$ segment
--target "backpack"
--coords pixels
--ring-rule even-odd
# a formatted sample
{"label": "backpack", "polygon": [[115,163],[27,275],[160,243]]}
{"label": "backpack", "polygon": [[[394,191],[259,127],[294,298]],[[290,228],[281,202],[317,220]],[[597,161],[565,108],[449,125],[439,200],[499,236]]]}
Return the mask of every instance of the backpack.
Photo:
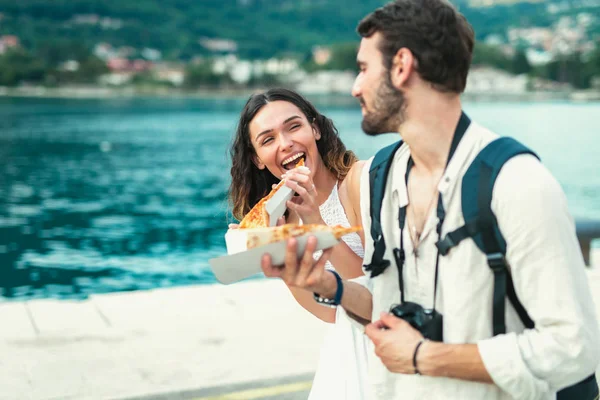
{"label": "backpack", "polygon": [[[538,158],[536,154],[514,139],[505,137],[492,141],[476,156],[462,179],[462,209],[465,225],[447,234],[436,243],[439,253],[443,256],[465,239],[469,237],[486,256],[488,265],[492,270],[494,277],[492,321],[494,336],[506,333],[505,320],[505,296],[507,296],[526,328],[532,329],[536,326],[517,296],[505,257],[506,251],[506,242],[499,229],[496,218],[491,208],[492,194],[496,179],[503,165],[512,157],[522,154],[530,154]],[[371,202],[370,206],[371,226],[370,234],[374,242],[374,251],[371,263],[364,267],[374,277],[382,273],[390,264],[389,260],[384,259],[386,246],[381,225],[381,210],[387,178],[394,154],[402,146],[402,140],[380,150],[374,157],[369,172]],[[593,374],[582,381],[572,386],[560,390],[557,395],[557,400],[568,400],[572,399],[593,400],[598,399],[599,391],[595,375]]]}

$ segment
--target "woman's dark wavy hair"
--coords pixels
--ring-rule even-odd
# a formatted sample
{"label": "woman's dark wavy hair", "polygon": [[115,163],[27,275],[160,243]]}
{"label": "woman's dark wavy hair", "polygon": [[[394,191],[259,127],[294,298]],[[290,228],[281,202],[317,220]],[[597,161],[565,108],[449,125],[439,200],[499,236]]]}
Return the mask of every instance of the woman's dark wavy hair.
{"label": "woman's dark wavy hair", "polygon": [[378,48],[382,53],[385,67],[389,70],[392,66],[393,59],[399,49],[405,47],[409,49],[417,60],[417,71],[424,80],[432,83],[439,91],[460,93],[464,91],[471,62],[474,43],[474,31],[464,16],[457,11],[447,0],[395,0],[367,15],[359,24],[356,31],[363,37],[370,37],[378,31],[383,35]]}
{"label": "woman's dark wavy hair", "polygon": [[271,174],[266,168],[261,170],[254,164],[253,160],[256,155],[250,139],[249,125],[258,112],[268,103],[276,101],[285,101],[293,104],[299,108],[313,127],[319,131],[321,136],[317,143],[317,148],[325,166],[339,179],[343,179],[357,159],[354,153],[347,150],[340,138],[337,130],[331,120],[318,112],[314,106],[301,95],[291,90],[280,88],[275,88],[259,94],[252,95],[242,110],[234,139],[230,149],[230,154],[232,162],[231,173],[232,180],[229,190],[229,201],[235,218],[241,220],[262,197],[269,193],[273,184],[278,183],[279,179]]}

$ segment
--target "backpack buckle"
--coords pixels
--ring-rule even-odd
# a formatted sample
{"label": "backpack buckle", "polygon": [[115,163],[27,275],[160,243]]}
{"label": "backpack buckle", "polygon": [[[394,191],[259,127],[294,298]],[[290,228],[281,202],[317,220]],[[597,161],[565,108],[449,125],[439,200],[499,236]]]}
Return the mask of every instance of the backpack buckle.
{"label": "backpack buckle", "polygon": [[456,246],[456,244],[448,234],[444,238],[436,242],[436,246],[441,255],[443,256],[447,255],[450,250],[451,249]]}
{"label": "backpack buckle", "polygon": [[503,272],[506,270],[506,266],[507,264],[503,253],[497,252],[498,253],[494,253],[486,254],[486,256],[488,264],[493,271],[495,273],[499,272]]}

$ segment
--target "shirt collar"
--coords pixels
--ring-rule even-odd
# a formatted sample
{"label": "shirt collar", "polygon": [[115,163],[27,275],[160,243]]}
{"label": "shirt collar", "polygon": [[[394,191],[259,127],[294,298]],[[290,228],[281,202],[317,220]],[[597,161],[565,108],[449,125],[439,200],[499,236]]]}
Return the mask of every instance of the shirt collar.
{"label": "shirt collar", "polygon": [[[469,160],[475,144],[476,143],[475,124],[471,122],[467,115],[463,112],[456,129],[455,133],[460,130],[464,130],[463,136],[455,150],[438,185],[438,190],[442,195],[442,197],[451,195],[465,163]],[[405,207],[408,203],[408,197],[407,188],[405,182],[405,177],[408,160],[410,156],[410,147],[404,142],[394,156],[393,167],[390,171],[391,174],[392,194],[398,201],[398,207]]]}

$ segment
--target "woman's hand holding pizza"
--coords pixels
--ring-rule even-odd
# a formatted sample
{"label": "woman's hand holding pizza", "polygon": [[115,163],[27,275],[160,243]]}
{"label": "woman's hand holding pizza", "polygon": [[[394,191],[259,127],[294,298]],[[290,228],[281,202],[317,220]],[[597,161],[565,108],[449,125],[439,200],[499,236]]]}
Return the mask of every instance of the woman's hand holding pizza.
{"label": "woman's hand holding pizza", "polygon": [[285,185],[295,191],[298,194],[286,203],[288,209],[295,211],[304,224],[325,224],[321,216],[317,199],[318,192],[310,175],[310,170],[305,167],[298,167],[285,173],[281,178],[286,180]]}

